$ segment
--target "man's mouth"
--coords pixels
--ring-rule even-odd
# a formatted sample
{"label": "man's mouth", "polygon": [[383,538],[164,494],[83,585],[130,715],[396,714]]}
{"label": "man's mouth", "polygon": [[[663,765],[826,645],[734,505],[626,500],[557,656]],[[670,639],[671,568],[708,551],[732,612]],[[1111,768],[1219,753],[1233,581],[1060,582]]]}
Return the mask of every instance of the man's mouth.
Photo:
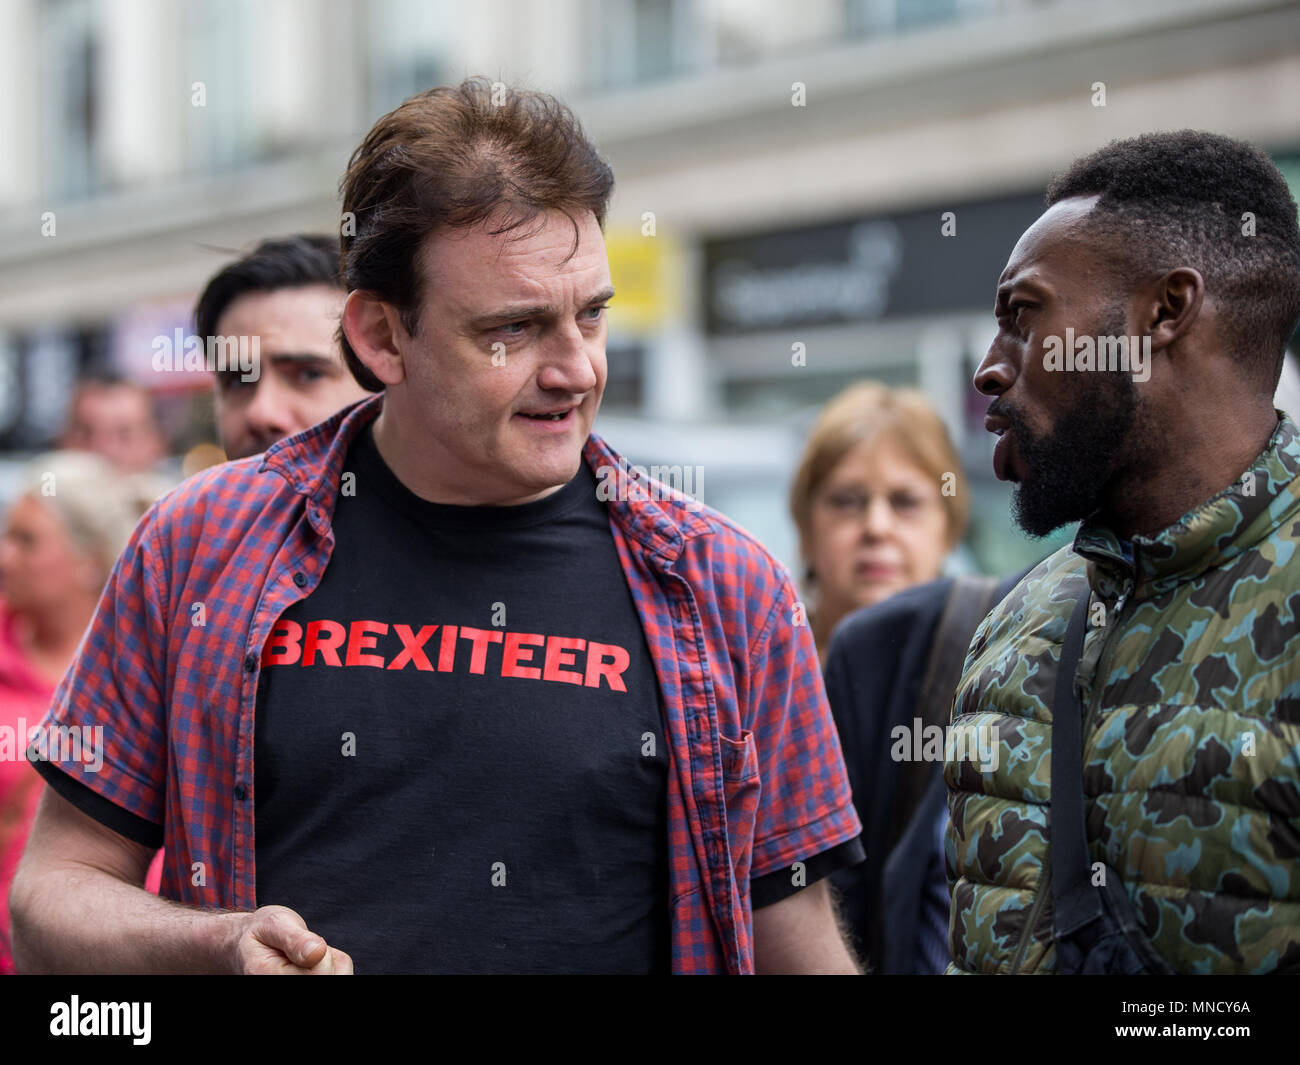
{"label": "man's mouth", "polygon": [[524,411],[518,412],[521,416],[529,418],[533,420],[540,421],[559,422],[563,421],[576,409],[571,407],[560,410],[552,411],[528,412]]}
{"label": "man's mouth", "polygon": [[1000,480],[1005,481],[1018,482],[1019,480],[1012,468],[1012,455],[1013,437],[1009,430],[1004,429],[998,432],[998,440],[993,453],[993,470],[996,477]]}
{"label": "man's mouth", "polygon": [[1019,480],[1012,468],[1013,435],[1010,422],[1006,418],[992,414],[986,414],[985,421],[986,430],[995,434],[998,438],[993,454],[993,471],[998,480],[1017,482]]}

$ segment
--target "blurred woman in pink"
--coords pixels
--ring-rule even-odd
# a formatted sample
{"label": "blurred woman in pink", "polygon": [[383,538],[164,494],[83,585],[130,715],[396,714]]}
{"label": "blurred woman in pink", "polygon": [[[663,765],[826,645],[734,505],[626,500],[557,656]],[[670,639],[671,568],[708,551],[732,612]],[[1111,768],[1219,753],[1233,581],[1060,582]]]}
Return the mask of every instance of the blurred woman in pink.
{"label": "blurred woman in pink", "polygon": [[[91,618],[109,572],[141,513],[138,486],[94,454],[70,452],[51,452],[33,461],[0,529],[0,973],[14,973],[9,940],[8,894],[44,784],[25,758],[29,733],[43,719],[56,685],[70,663]],[[148,884],[156,892],[161,862],[156,859]]]}

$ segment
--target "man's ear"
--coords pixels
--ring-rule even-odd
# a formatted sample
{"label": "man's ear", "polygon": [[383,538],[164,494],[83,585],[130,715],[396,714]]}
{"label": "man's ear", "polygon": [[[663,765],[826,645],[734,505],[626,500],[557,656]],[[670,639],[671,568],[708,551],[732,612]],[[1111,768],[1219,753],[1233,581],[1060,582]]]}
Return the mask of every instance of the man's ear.
{"label": "man's ear", "polygon": [[387,387],[401,383],[406,377],[399,336],[406,337],[398,313],[392,305],[368,291],[354,290],[348,294],[341,316],[341,325],[347,340],[360,362]]}
{"label": "man's ear", "polygon": [[1139,324],[1150,332],[1152,351],[1166,349],[1186,334],[1196,320],[1202,309],[1205,287],[1202,275],[1192,267],[1179,267],[1167,273],[1152,283],[1147,320]]}

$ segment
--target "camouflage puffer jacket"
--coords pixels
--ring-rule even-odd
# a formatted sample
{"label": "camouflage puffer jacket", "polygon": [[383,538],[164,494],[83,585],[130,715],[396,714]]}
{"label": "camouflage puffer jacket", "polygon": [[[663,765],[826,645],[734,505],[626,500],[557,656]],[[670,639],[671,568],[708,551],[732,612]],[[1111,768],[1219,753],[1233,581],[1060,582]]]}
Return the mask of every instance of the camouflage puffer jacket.
{"label": "camouflage puffer jacket", "polygon": [[952,815],[946,846],[953,901],[950,923],[951,973],[1053,972],[1055,965],[1048,849],[1053,691],[1066,623],[1077,599],[1092,592],[1089,622],[1078,678],[1085,711],[1083,746],[1086,827],[1092,861],[1105,861],[1122,879],[1138,922],[1157,951],[1180,973],[1260,973],[1300,968],[1300,429],[1283,416],[1267,448],[1241,480],[1153,538],[1135,537],[1131,563],[1114,534],[1092,522],[1083,523],[1072,547],[1056,552],[1032,571],[976,630],[953,706],[953,726],[997,727],[996,757],[976,761],[971,743],[950,744],[945,769]]}

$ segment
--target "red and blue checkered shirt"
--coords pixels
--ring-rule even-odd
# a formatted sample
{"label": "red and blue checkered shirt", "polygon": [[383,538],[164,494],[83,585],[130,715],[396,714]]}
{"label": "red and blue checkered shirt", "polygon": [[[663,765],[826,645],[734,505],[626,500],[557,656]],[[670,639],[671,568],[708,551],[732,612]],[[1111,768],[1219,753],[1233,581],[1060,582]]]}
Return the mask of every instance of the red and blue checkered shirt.
{"label": "red and blue checkered shirt", "polygon": [[[381,408],[377,395],[253,458],[212,468],[188,480],[150,509],[117,562],[75,662],[58,688],[44,725],[104,726],[103,764],[97,773],[75,760],[59,764],[62,770],[131,815],[160,829],[166,853],[161,894],[187,904],[238,910],[255,909],[254,712],[263,645],[282,611],[314,590],[332,555],[331,520],[349,445]],[[753,972],[750,880],[781,871],[856,839],[860,831],[810,632],[786,571],[744,530],[694,500],[629,475],[625,462],[593,433],[583,457],[608,486],[612,535],[642,623],[661,689],[669,757],[668,814],[673,972],[681,973]]]}

